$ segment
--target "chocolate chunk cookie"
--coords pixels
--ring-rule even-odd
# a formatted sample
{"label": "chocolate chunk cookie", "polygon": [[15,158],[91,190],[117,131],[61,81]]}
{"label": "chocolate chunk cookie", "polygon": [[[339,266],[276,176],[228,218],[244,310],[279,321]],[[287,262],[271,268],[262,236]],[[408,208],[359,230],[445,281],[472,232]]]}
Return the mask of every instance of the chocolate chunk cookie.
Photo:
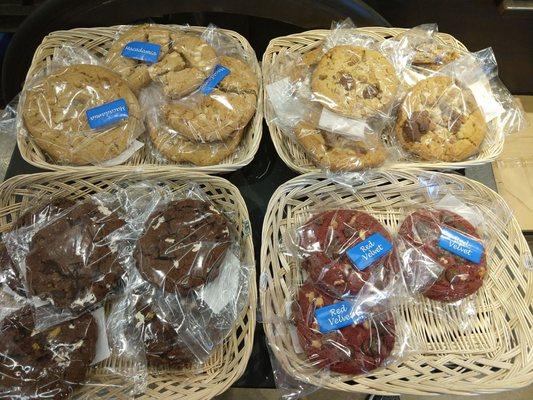
{"label": "chocolate chunk cookie", "polygon": [[399,112],[395,128],[396,136],[403,147],[410,152],[425,160],[456,161],[462,161],[476,154],[479,150],[488,129],[482,114],[470,90],[454,79],[444,76],[436,76],[421,81],[414,86],[405,98]]}
{"label": "chocolate chunk cookie", "polygon": [[[116,157],[127,149],[144,128],[137,98],[122,79],[109,69],[93,65],[73,65],[59,70],[28,86],[23,94],[22,117],[27,131],[39,147],[55,162],[62,164],[84,165],[99,163]],[[86,111],[119,99],[124,99],[128,109],[129,117],[98,129],[90,129]]]}
{"label": "chocolate chunk cookie", "polygon": [[136,324],[135,329],[141,331],[141,336],[144,343],[146,356],[149,363],[153,366],[169,366],[175,368],[187,368],[194,360],[194,356],[180,338],[175,328],[156,313],[152,306],[153,298],[147,295],[139,297],[135,309],[135,320]]}
{"label": "chocolate chunk cookie", "polygon": [[55,400],[65,399],[71,395],[76,387],[83,382],[90,364],[94,358],[97,338],[97,328],[95,320],[89,313],[78,318],[52,327],[44,331],[36,332],[34,329],[35,325],[30,307],[24,307],[8,316],[0,322],[0,331],[2,338],[0,342],[0,397],[12,399],[39,399],[43,398]]}
{"label": "chocolate chunk cookie", "polygon": [[119,286],[123,272],[122,267],[117,259],[116,241],[109,236],[124,224],[117,214],[89,199],[74,206],[63,215],[38,230],[32,238],[26,260],[28,289],[31,294],[51,303],[56,307],[68,309],[74,312],[80,312],[98,303]]}
{"label": "chocolate chunk cookie", "polygon": [[[36,208],[27,211],[13,222],[12,230],[16,230],[22,228],[31,226],[37,223],[45,222],[58,214],[62,211],[74,205],[74,201],[64,198],[57,198]],[[0,282],[5,284],[16,293],[21,296],[26,296],[26,290],[24,284],[21,279],[18,268],[16,268],[3,243],[0,242]]]}
{"label": "chocolate chunk cookie", "polygon": [[299,290],[297,300],[293,305],[293,317],[297,330],[300,343],[305,352],[310,363],[317,368],[323,368],[335,372],[351,375],[356,375],[369,372],[381,366],[393,350],[395,342],[395,325],[393,317],[390,313],[381,314],[379,318],[370,317],[357,323],[322,334],[314,312],[323,307],[331,305],[340,301],[323,292],[317,287],[307,281]]}
{"label": "chocolate chunk cookie", "polygon": [[376,286],[385,286],[397,271],[392,262],[393,251],[376,260],[364,269],[360,269],[351,262],[346,253],[348,249],[365,240],[375,233],[381,234],[388,242],[392,244],[392,238],[385,228],[373,217],[368,214],[353,210],[334,210],[317,214],[297,230],[297,234],[302,261],[302,266],[309,274],[312,281],[325,290],[338,296],[348,293],[355,296],[372,277],[372,284]]}
{"label": "chocolate chunk cookie", "polygon": [[200,200],[186,199],[171,202],[151,214],[146,225],[145,231],[138,241],[135,253],[138,268],[145,279],[171,293],[186,292],[205,283],[218,275],[218,269],[230,244],[230,233],[228,221],[209,203]]}
{"label": "chocolate chunk cookie", "polygon": [[349,117],[362,118],[371,117],[386,109],[391,103],[396,95],[399,85],[395,70],[391,63],[379,52],[361,47],[349,45],[341,45],[331,49],[322,57],[311,77],[311,87],[317,101],[335,112]]}
{"label": "chocolate chunk cookie", "polygon": [[406,217],[398,232],[398,238],[406,244],[406,249],[401,256],[402,262],[411,265],[419,265],[434,270],[428,263],[437,263],[442,269],[442,273],[434,283],[425,290],[424,295],[431,299],[444,302],[454,302],[473,294],[482,286],[483,280],[487,273],[486,255],[484,251],[479,263],[475,263],[452,253],[439,246],[439,240],[443,228],[449,228],[464,234],[477,241],[481,241],[480,237],[476,230],[467,220],[455,213],[445,210],[433,210],[423,209],[414,212]]}
{"label": "chocolate chunk cookie", "polygon": [[295,128],[294,132],[297,140],[302,146],[313,162],[318,166],[334,171],[356,171],[381,165],[384,161],[386,157],[386,152],[384,147],[379,141],[370,139],[366,141],[349,139],[345,136],[325,131],[307,122],[301,121]]}

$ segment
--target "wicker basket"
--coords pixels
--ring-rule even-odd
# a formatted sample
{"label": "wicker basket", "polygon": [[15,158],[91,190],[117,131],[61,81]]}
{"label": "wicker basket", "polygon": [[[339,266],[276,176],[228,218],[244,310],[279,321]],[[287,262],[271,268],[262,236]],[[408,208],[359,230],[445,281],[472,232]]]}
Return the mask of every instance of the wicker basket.
{"label": "wicker basket", "polygon": [[[256,112],[254,117],[247,125],[241,144],[233,155],[228,157],[218,164],[210,166],[195,166],[191,164],[175,164],[171,163],[163,164],[154,157],[145,146],[127,161],[124,165],[140,165],[157,167],[164,165],[166,169],[181,170],[189,170],[210,173],[225,173],[234,171],[250,163],[258,149],[262,134],[263,107],[262,82],[259,64],[255,61],[255,70],[260,87]],[[42,71],[52,61],[54,49],[66,44],[73,44],[81,46],[97,56],[105,57],[108,50],[116,39],[120,26],[98,28],[81,28],[63,31],[55,31],[46,36],[35,52],[32,62],[27,75],[27,79]],[[18,145],[23,158],[31,164],[44,169],[53,170],[69,170],[83,168],[75,166],[59,165],[54,164],[36,145],[29,135],[18,135]],[[253,60],[257,60],[256,54],[246,39],[235,31],[220,29],[224,33],[235,39],[242,47],[242,51]],[[200,27],[180,27],[190,32],[201,33],[206,28]],[[168,27],[178,27],[173,24]]]}
{"label": "wicker basket", "polygon": [[[470,329],[459,329],[452,323],[446,324],[428,312],[435,303],[411,306],[401,309],[401,317],[408,322],[415,337],[421,340],[422,351],[400,363],[361,377],[332,374],[323,381],[317,381],[316,372],[303,355],[295,353],[288,328],[278,324],[264,324],[267,338],[280,365],[290,374],[304,381],[342,391],[382,394],[465,394],[488,393],[530,385],[533,378],[533,312],[531,305],[533,294],[533,272],[525,269],[524,264],[531,253],[514,216],[508,226],[490,226],[498,235],[489,258],[489,274],[475,298],[477,314]],[[356,208],[371,214],[394,232],[406,213],[404,206],[416,201],[422,204],[429,202],[418,187],[420,175],[429,173],[413,170],[409,172],[376,172],[372,180],[354,190],[345,185],[337,184],[319,173],[311,173],[295,178],[278,188],[271,199],[267,210],[262,232],[260,301],[263,321],[276,321],[276,317],[285,317],[285,306],[302,282],[302,277],[295,259],[281,247],[287,242],[287,235],[311,216],[311,209],[319,204],[324,208],[329,204],[336,207]],[[485,216],[490,214],[489,204],[501,200],[498,194],[478,183],[457,175],[448,175],[446,181],[447,187],[460,191],[466,198],[487,200],[480,205]]]}
{"label": "wicker basket", "polygon": [[[279,128],[272,121],[275,114],[266,96],[263,102],[265,108],[264,112],[273,142],[280,157],[290,168],[300,173],[321,171],[305,153],[301,146],[281,132]],[[263,56],[262,65],[264,80],[269,75],[271,66],[276,62],[276,58],[280,52],[296,52],[302,54],[306,53],[318,47],[330,32],[329,30],[314,30],[273,39],[269,44]],[[469,166],[484,164],[495,160],[503,150],[503,142],[496,138],[497,134],[494,130],[490,130],[481,146],[480,152],[473,158],[465,161],[457,162],[402,161],[392,163],[387,167],[400,170],[410,167],[418,167],[424,169],[457,169]],[[407,30],[402,28],[366,27],[368,28],[357,28],[356,31],[380,40],[398,35]],[[443,33],[437,33],[436,40],[442,43],[462,50],[466,50],[465,46],[451,35]]]}
{"label": "wicker basket", "polygon": [[[244,373],[252,349],[256,317],[257,290],[254,270],[250,277],[249,300],[229,335],[200,370],[189,371],[185,370],[150,373],[147,390],[141,399],[209,399],[223,392]],[[72,199],[82,199],[106,189],[109,184],[116,182],[127,176],[120,172],[114,172],[108,169],[100,171],[96,174],[89,172],[78,172],[44,173],[14,177],[0,185],[0,233],[8,231],[14,219],[27,208],[51,197],[66,197]],[[224,179],[197,173],[163,172],[154,171],[127,177],[132,180],[157,179],[176,191],[191,182],[197,183],[217,206],[224,210],[232,213],[240,239],[244,259],[249,263],[255,264],[252,237],[247,207],[237,188]],[[117,366],[117,360],[110,358],[92,372],[91,381],[102,382],[104,387],[84,386],[79,390],[85,398],[129,399],[120,388],[105,387],[113,378],[105,374],[106,367]]]}

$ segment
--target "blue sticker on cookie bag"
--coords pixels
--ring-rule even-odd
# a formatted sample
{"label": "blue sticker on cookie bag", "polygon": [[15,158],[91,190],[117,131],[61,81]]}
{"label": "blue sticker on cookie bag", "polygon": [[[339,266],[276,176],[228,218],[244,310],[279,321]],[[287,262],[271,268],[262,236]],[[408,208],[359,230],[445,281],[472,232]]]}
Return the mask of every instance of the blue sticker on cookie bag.
{"label": "blue sticker on cookie bag", "polygon": [[350,302],[346,301],[342,301],[331,305],[319,308],[315,310],[315,316],[321,333],[327,333],[331,331],[341,329],[348,326],[361,323],[365,318],[365,314],[357,316],[352,316],[352,306]]}
{"label": "blue sticker on cookie bag", "polygon": [[214,89],[226,76],[230,74],[231,71],[227,68],[219,64],[217,64],[213,71],[213,73],[205,80],[200,88],[201,94],[207,95],[211,93]]}
{"label": "blue sticker on cookie bag", "polygon": [[89,125],[91,129],[98,129],[125,119],[129,117],[128,107],[125,99],[121,98],[111,102],[86,110],[86,114]]}
{"label": "blue sticker on cookie bag", "polygon": [[442,248],[458,256],[474,263],[479,264],[484,252],[484,247],[482,243],[475,239],[455,230],[447,228],[442,228],[438,244]]}
{"label": "blue sticker on cookie bag", "polygon": [[147,42],[133,41],[126,44],[123,49],[121,54],[125,57],[149,63],[154,63],[158,61],[159,53],[160,55],[161,46],[158,44]]}
{"label": "blue sticker on cookie bag", "polygon": [[350,260],[360,271],[365,269],[376,261],[388,254],[392,249],[392,245],[384,236],[379,233],[374,233],[365,240],[353,246],[347,250],[346,254]]}

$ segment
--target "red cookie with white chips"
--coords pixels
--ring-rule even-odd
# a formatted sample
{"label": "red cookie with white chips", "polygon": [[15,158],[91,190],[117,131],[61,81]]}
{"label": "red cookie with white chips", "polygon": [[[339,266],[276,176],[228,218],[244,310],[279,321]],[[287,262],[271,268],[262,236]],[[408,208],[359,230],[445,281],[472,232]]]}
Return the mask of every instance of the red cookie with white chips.
{"label": "red cookie with white chips", "polygon": [[[392,243],[392,238],[388,231],[372,216],[363,212],[352,210],[335,210],[323,212],[314,216],[304,225],[298,229],[299,250],[302,258],[302,266],[309,274],[312,281],[319,285],[325,290],[335,295],[342,295],[348,293],[355,296],[372,276],[374,285],[385,286],[396,270],[392,261],[392,252],[377,260],[362,270],[355,266],[346,255],[346,251],[355,245],[362,242],[375,233],[381,234],[388,242]],[[376,279],[377,272],[381,275]]]}
{"label": "red cookie with white chips", "polygon": [[443,228],[452,229],[476,241],[481,242],[481,238],[475,227],[460,215],[447,210],[436,210],[422,209],[414,212],[406,217],[398,232],[398,238],[407,245],[408,252],[404,252],[402,256],[403,263],[408,263],[412,265],[426,265],[428,269],[436,269],[427,263],[434,263],[441,267],[442,271],[437,280],[423,292],[425,296],[433,300],[445,302],[454,302],[464,298],[474,293],[482,286],[483,280],[487,273],[486,255],[484,250],[479,263],[472,262],[453,253],[439,246],[439,241]]}
{"label": "red cookie with white chips", "polygon": [[321,332],[314,312],[319,308],[331,305],[339,301],[330,296],[308,281],[300,288],[297,299],[293,304],[293,317],[297,330],[300,343],[310,362],[317,368],[324,368],[334,372],[351,375],[356,375],[369,372],[383,365],[392,352],[395,342],[395,324],[391,313],[386,313],[372,316],[358,323],[324,333]]}

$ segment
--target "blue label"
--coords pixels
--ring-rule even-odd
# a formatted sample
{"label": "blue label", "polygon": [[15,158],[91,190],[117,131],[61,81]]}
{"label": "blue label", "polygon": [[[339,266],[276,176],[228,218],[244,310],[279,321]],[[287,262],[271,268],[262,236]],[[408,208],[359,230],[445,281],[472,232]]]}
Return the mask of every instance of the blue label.
{"label": "blue label", "polygon": [[321,333],[325,333],[343,328],[355,324],[361,323],[365,318],[365,314],[356,317],[351,315],[352,307],[351,303],[347,301],[343,301],[330,305],[315,310],[315,316]]}
{"label": "blue label", "polygon": [[122,51],[122,56],[149,63],[156,63],[158,59],[160,53],[161,45],[147,42],[133,41],[126,44]]}
{"label": "blue label", "polygon": [[127,118],[129,116],[127,103],[122,97],[120,99],[86,110],[86,114],[89,125],[91,129],[96,129],[101,128]]}
{"label": "blue label", "polygon": [[230,70],[223,66],[218,64],[214,69],[213,73],[204,81],[200,89],[202,94],[207,95],[211,93],[214,89],[226,76],[230,74]]}
{"label": "blue label", "polygon": [[442,248],[458,256],[474,263],[479,264],[485,248],[481,242],[453,229],[446,228],[442,228],[438,244]]}
{"label": "blue label", "polygon": [[351,261],[359,270],[363,270],[387,254],[392,250],[392,244],[386,240],[384,236],[379,233],[375,233],[365,240],[353,246],[347,250],[346,254]]}

